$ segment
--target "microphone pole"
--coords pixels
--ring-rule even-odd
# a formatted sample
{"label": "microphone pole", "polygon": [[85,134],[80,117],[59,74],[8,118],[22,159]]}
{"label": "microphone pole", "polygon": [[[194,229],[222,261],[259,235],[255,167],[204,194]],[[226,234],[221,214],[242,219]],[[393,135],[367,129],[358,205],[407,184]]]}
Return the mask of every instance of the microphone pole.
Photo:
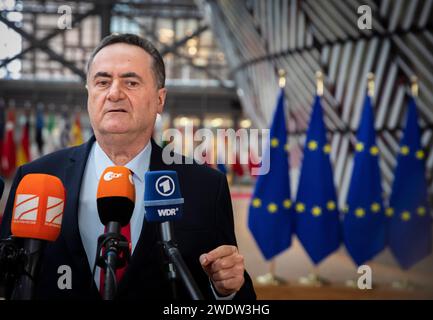
{"label": "microphone pole", "polygon": [[107,233],[104,235],[107,240],[105,255],[106,267],[105,273],[104,296],[104,300],[112,300],[116,293],[116,286],[117,282],[116,275],[116,271],[118,267],[118,262],[124,264],[125,262],[118,259],[120,252],[124,252],[124,257],[129,257],[128,252],[129,246],[126,238],[121,235],[121,228],[119,222],[109,222],[107,225]]}
{"label": "microphone pole", "polygon": [[[181,279],[190,295],[192,300],[203,300],[203,297],[192,275],[182,257],[172,237],[171,222],[169,221],[165,221],[160,224],[160,229],[162,241],[161,242],[164,252],[170,263],[168,267],[167,274],[168,278],[172,281],[173,289],[174,294],[176,295],[175,283],[174,280],[178,278],[177,271],[179,272]],[[174,269],[172,264],[176,267]]]}
{"label": "microphone pole", "polygon": [[25,256],[27,257],[23,273],[19,279],[18,279],[11,297],[12,300],[30,300],[34,297],[35,287],[34,285],[35,277],[40,271],[40,259],[41,253],[44,247],[44,243],[42,240],[34,239],[29,239],[24,242],[24,248]]}

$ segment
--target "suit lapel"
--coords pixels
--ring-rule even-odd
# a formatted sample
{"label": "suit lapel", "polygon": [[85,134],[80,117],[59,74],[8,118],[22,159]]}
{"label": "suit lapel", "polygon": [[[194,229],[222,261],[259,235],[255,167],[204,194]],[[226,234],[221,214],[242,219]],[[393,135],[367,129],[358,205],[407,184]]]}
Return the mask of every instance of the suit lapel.
{"label": "suit lapel", "polygon": [[74,262],[76,270],[79,270],[79,273],[84,280],[88,281],[90,287],[92,276],[87,258],[80,235],[78,223],[78,213],[81,184],[85,168],[90,150],[96,138],[92,137],[88,142],[74,149],[73,150],[68,160],[68,164],[65,169],[65,178],[64,182],[67,194],[66,195],[66,206],[63,219],[64,228],[62,230],[63,236]]}

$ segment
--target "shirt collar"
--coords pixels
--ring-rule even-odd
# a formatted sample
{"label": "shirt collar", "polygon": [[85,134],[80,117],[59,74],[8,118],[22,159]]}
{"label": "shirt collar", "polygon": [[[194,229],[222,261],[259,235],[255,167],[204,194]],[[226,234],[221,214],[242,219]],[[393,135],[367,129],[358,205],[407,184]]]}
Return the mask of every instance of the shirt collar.
{"label": "shirt collar", "polygon": [[[151,145],[151,141],[149,140],[148,144],[144,147],[142,151],[138,154],[131,160],[125,166],[133,172],[138,179],[142,182],[144,181],[144,176],[145,172],[149,170],[150,159],[152,146]],[[94,156],[96,172],[98,179],[99,179],[106,168],[110,166],[116,166],[110,159],[100,146],[96,140],[94,151]]]}

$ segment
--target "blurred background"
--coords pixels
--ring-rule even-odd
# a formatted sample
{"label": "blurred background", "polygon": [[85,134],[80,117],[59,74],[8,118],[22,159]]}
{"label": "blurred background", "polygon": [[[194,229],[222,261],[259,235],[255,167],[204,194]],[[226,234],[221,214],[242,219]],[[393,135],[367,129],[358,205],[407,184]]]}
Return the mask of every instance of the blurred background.
{"label": "blurred background", "polygon": [[[289,161],[290,171],[288,198],[300,205],[298,187],[309,138],[310,127],[319,126],[310,121],[318,85],[324,85],[320,97],[328,161],[331,167],[336,206],[330,211],[346,212],[355,163],[361,137],[357,135],[364,117],[366,93],[369,88],[373,115],[369,119],[374,136],[379,174],[370,178],[380,184],[379,201],[381,214],[391,219],[393,214],[392,199],[393,190],[399,189],[400,200],[410,200],[415,211],[402,211],[402,221],[420,219],[412,231],[405,233],[405,225],[396,228],[402,234],[394,234],[394,245],[387,242],[364,263],[371,267],[373,290],[362,290],[357,287],[359,260],[354,259],[343,240],[317,261],[293,229],[292,243],[267,259],[248,225],[249,214],[256,208],[251,198],[264,199],[253,191],[258,177],[251,174],[252,163],[208,164],[227,174],[230,183],[238,244],[245,257],[247,269],[254,279],[259,298],[282,299],[354,299],[433,298],[433,258],[431,251],[433,192],[433,0],[237,0],[167,0],[101,1],[0,0],[0,136],[1,176],[7,181],[0,207],[2,214],[11,180],[18,166],[58,149],[83,143],[92,135],[86,108],[85,65],[90,54],[102,38],[112,33],[134,33],[151,40],[162,53],[166,66],[168,96],[164,113],[158,118],[154,138],[162,145],[161,134],[167,128],[220,129],[270,129],[275,122],[273,118],[281,86],[288,151],[286,160],[270,157],[272,161]],[[404,177],[411,176],[402,159],[414,149],[422,173],[410,188],[404,189]],[[419,145],[413,146],[402,137],[415,135],[407,130],[407,114],[413,97]],[[411,235],[424,233],[424,250],[405,264],[404,251],[417,251],[418,242]],[[249,160],[257,155],[258,150],[251,148],[231,150],[237,156],[247,152]],[[279,189],[282,185],[268,181],[267,189]],[[401,172],[400,185],[395,183],[396,172]],[[375,74],[369,86],[367,79],[368,73]],[[322,71],[323,80],[317,79],[316,71]],[[369,193],[370,185],[359,182]],[[374,233],[366,233],[361,236],[374,237]],[[321,178],[308,183],[320,184]],[[272,234],[282,230],[267,230]],[[217,151],[209,157],[217,158]]]}

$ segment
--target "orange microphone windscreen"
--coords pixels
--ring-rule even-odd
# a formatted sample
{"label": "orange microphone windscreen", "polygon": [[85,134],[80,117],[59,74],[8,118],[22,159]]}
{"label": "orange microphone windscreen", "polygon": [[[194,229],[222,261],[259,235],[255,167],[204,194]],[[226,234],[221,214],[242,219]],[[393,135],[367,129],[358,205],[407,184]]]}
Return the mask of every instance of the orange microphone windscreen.
{"label": "orange microphone windscreen", "polygon": [[135,189],[132,177],[132,173],[128,168],[121,166],[113,166],[106,168],[100,178],[97,193],[97,198],[110,197],[124,197],[128,198],[135,203]]}
{"label": "orange microphone windscreen", "polygon": [[54,176],[46,174],[27,174],[20,182],[17,188],[15,197],[11,227],[12,234],[17,237],[25,238],[38,239],[49,241],[55,241],[60,233],[65,201],[65,189],[60,179]]}
{"label": "orange microphone windscreen", "polygon": [[123,226],[128,224],[133,212],[135,203],[135,188],[131,172],[128,168],[121,166],[106,167],[100,178],[97,193],[97,202],[98,212],[101,222],[105,225],[109,222],[119,222]]}

